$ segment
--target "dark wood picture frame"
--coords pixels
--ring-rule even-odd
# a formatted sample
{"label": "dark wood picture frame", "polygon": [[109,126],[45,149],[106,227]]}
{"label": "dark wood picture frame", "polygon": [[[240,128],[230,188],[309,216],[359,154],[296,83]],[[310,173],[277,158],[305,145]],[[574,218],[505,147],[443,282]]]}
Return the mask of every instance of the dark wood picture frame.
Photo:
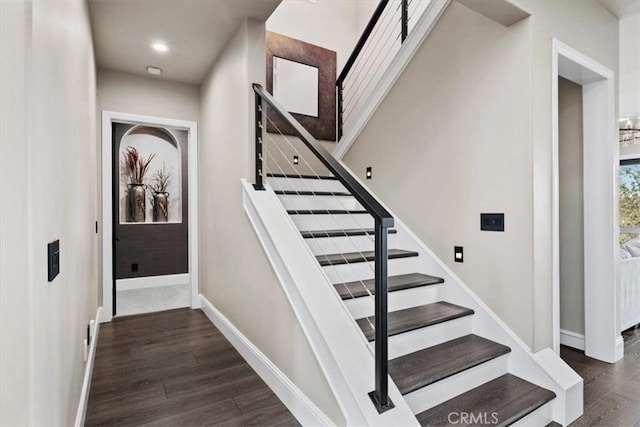
{"label": "dark wood picture frame", "polygon": [[[313,67],[318,68],[318,117],[295,113],[291,113],[317,140],[336,141],[337,132],[336,127],[336,89],[337,57],[336,52],[273,32],[266,31],[266,49],[267,53],[266,70],[266,79],[267,91],[273,95],[273,58],[277,57]],[[292,128],[271,108],[267,104],[267,111],[270,121],[267,121],[267,132],[274,133],[282,133],[286,135],[295,135]]]}

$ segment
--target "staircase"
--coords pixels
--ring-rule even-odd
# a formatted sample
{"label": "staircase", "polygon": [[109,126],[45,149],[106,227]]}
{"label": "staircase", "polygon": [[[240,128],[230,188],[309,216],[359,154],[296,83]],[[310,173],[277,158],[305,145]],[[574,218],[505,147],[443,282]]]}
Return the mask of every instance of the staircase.
{"label": "staircase", "polygon": [[[510,360],[512,349],[508,346],[476,334],[475,310],[447,301],[447,284],[444,279],[426,272],[419,252],[403,245],[409,239],[397,229],[390,229],[388,257],[388,315],[389,375],[420,424],[424,426],[467,425],[545,425],[551,421],[551,406],[556,396],[554,392],[525,380],[511,373]],[[271,173],[267,180],[334,288],[336,297],[340,299],[361,331],[363,338],[373,347],[375,337],[373,261],[375,257],[373,219],[347,189],[333,175],[305,176],[297,174]]]}

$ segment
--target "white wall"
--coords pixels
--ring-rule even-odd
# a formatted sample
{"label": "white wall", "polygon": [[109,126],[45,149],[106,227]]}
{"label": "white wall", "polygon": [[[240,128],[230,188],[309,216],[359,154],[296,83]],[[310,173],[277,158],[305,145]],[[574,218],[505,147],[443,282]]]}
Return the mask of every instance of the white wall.
{"label": "white wall", "polygon": [[264,24],[249,19],[240,26],[210,71],[201,88],[201,113],[199,166],[200,176],[200,279],[201,293],[208,299],[321,409],[338,425],[344,425],[344,418],[314,356],[307,340],[242,207],[240,178],[253,179],[253,93],[250,82],[264,82]]}
{"label": "white wall", "polygon": [[29,341],[31,327],[29,307],[30,289],[28,280],[27,257],[28,210],[26,193],[28,176],[27,172],[26,97],[26,56],[30,39],[30,24],[31,14],[30,3],[0,1],[0,8],[0,302],[0,426],[20,426],[29,424],[30,380],[31,371],[29,361],[31,347]]}
{"label": "white wall", "polygon": [[[77,411],[84,371],[83,346],[87,324],[95,316],[97,305],[96,237],[94,223],[96,219],[95,72],[93,51],[86,1],[66,1],[62,2],[2,2],[2,101],[3,128],[2,157],[2,370],[0,415],[2,424],[29,425],[72,425]],[[60,238],[61,271],[52,284],[47,281],[47,243]],[[12,105],[6,106],[5,90],[12,92]],[[4,169],[6,156],[15,163]],[[5,63],[5,53],[11,56],[12,63]],[[5,40],[14,45],[5,52]]]}
{"label": "white wall", "polygon": [[584,225],[583,178],[583,149],[582,86],[559,77],[558,95],[559,125],[559,187],[560,215],[559,219],[560,243],[560,329],[584,335]]}
{"label": "white wall", "polygon": [[640,114],[640,13],[635,15],[627,16],[620,19],[619,37],[620,43],[620,74],[619,79],[620,101],[620,114],[625,117],[630,114]]}
{"label": "white wall", "polygon": [[97,74],[97,92],[98,112],[105,110],[183,120],[198,121],[200,116],[200,101],[199,86],[169,81],[159,78],[143,77],[127,73],[99,68]]}
{"label": "white wall", "polygon": [[[618,28],[616,19],[592,0],[567,0],[560,2],[515,0],[520,7],[532,13],[531,17],[509,27],[505,27],[457,3],[451,5],[344,158],[349,167],[362,177],[366,166],[372,166],[374,179],[366,182],[383,201],[405,222],[535,351],[552,345],[551,215],[551,39],[556,37],[615,71],[618,67]],[[480,232],[478,215],[482,212],[505,212],[505,233]],[[465,263],[452,262],[453,245],[465,246]]]}
{"label": "white wall", "polygon": [[266,22],[266,29],[290,37],[328,49],[336,51],[337,55],[337,72],[340,72],[353,49],[361,31],[359,25],[359,2],[351,0],[319,0],[315,3],[297,0],[283,0]]}

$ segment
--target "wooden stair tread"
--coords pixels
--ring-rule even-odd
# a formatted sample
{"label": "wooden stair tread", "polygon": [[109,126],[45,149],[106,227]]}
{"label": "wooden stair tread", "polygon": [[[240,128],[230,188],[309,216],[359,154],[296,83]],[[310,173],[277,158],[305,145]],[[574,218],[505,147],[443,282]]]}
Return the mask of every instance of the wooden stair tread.
{"label": "wooden stair tread", "polygon": [[503,345],[475,335],[471,334],[405,355],[389,361],[389,372],[395,383],[402,394],[406,394],[451,376],[488,361],[509,353],[512,349]]}
{"label": "wooden stair tread", "polygon": [[325,215],[354,214],[368,214],[367,210],[287,210],[288,215]]}
{"label": "wooden stair tread", "polygon": [[329,176],[307,175],[285,174],[277,173],[268,173],[266,177],[278,178],[301,179],[306,179],[329,180],[338,180],[338,178],[334,176]]}
{"label": "wooden stair tread", "polygon": [[[479,417],[484,416],[491,425],[500,426],[507,426],[521,419],[556,397],[555,393],[510,374],[506,374],[421,413],[416,416],[422,426],[445,426],[454,425],[449,418],[450,414],[456,412],[465,412]],[[466,425],[471,425],[458,422],[455,426]],[[495,423],[492,417],[494,413],[497,419]],[[459,421],[458,417],[453,421]]]}
{"label": "wooden stair tread", "polygon": [[302,191],[292,190],[275,190],[274,193],[278,195],[287,195],[310,196],[347,196],[351,197],[353,195],[348,192],[343,192],[321,191],[310,191],[306,190]]}
{"label": "wooden stair tread", "polygon": [[[337,237],[349,237],[354,236],[375,235],[375,229],[336,229],[334,230],[318,230],[302,231],[301,233],[303,238],[314,238]],[[397,234],[397,229],[388,229],[388,234]]]}
{"label": "wooden stair tread", "polygon": [[[437,277],[419,273],[406,274],[394,276],[390,276],[388,282],[388,291],[391,292],[414,288],[416,287],[427,286],[444,283],[444,279]],[[367,279],[369,280],[355,281],[352,282],[333,284],[342,299],[344,300],[366,296],[370,294],[375,294],[375,283],[374,279]]]}
{"label": "wooden stair tread", "polygon": [[[391,336],[455,319],[473,314],[474,310],[442,301],[437,303],[428,304],[388,313],[388,336]],[[356,321],[368,340],[372,342],[375,338],[375,332],[373,326],[375,323],[375,316],[358,319]]]}
{"label": "wooden stair tread", "polygon": [[[360,252],[354,252],[318,255],[316,257],[321,266],[338,265],[353,263],[373,261],[375,260],[375,251],[364,251]],[[390,249],[388,252],[388,258],[393,259],[411,257],[416,257],[419,255],[417,252],[398,249]]]}

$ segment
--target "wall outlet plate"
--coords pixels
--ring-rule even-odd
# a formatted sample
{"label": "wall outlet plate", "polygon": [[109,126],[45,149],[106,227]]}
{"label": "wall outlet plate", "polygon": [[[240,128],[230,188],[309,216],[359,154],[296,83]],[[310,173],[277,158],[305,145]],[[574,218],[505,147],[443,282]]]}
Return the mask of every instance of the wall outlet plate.
{"label": "wall outlet plate", "polygon": [[47,247],[48,259],[48,282],[52,282],[59,273],[60,269],[60,258],[59,239],[49,243]]}

